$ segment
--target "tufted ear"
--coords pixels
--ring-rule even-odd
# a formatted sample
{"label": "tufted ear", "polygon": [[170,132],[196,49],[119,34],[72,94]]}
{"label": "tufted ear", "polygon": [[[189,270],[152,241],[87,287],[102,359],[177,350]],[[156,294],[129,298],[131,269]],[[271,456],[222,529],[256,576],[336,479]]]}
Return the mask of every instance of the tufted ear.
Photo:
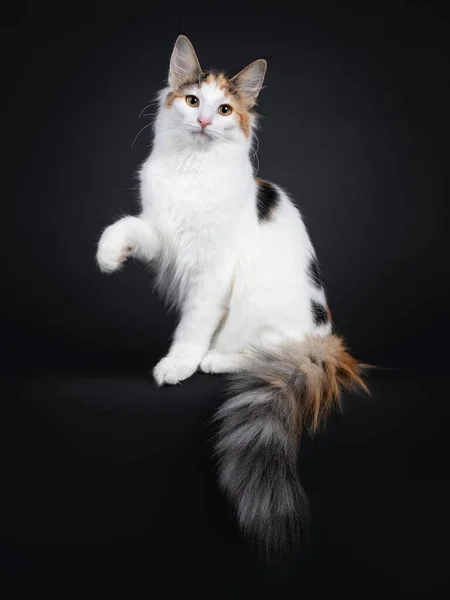
{"label": "tufted ear", "polygon": [[175,90],[190,82],[198,80],[201,76],[202,70],[193,46],[188,38],[181,34],[177,39],[171,56],[168,81],[170,86]]}
{"label": "tufted ear", "polygon": [[262,87],[267,67],[267,62],[263,59],[258,59],[246,67],[231,79],[235,87],[239,94],[245,97],[250,101],[252,105],[255,104],[259,93]]}

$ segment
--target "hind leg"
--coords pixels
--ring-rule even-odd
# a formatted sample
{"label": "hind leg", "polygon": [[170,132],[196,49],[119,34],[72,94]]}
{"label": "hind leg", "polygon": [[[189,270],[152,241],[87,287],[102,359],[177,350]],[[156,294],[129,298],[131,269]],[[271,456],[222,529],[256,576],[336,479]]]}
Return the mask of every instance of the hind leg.
{"label": "hind leg", "polygon": [[216,374],[223,373],[234,373],[240,371],[244,365],[245,357],[244,353],[233,352],[235,353],[225,353],[214,350],[210,350],[206,355],[200,365],[200,370],[206,373]]}

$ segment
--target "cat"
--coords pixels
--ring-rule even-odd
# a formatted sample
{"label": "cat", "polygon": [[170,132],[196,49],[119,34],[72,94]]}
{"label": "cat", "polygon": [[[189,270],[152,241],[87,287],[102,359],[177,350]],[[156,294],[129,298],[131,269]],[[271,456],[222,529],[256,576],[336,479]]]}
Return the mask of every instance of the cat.
{"label": "cat", "polygon": [[255,177],[250,155],[257,121],[255,106],[264,81],[267,64],[262,58],[253,62],[234,76],[203,71],[190,40],[181,34],[177,39],[171,56],[167,86],[159,94],[152,152],[139,171],[142,211],[139,216],[126,216],[104,229],[98,244],[96,260],[103,273],[118,271],[130,256],[155,265],[156,286],[168,302],[179,310],[180,318],[169,352],[154,368],[153,375],[158,385],[179,383],[197,372],[232,374],[231,394],[216,414],[219,429],[216,445],[219,467],[219,483],[236,510],[240,527],[267,557],[278,555],[297,542],[306,531],[308,520],[308,501],[297,476],[296,459],[301,430],[316,433],[333,407],[339,407],[342,389],[367,388],[362,378],[364,366],[349,354],[342,339],[335,335],[315,252],[298,209],[280,186]]}

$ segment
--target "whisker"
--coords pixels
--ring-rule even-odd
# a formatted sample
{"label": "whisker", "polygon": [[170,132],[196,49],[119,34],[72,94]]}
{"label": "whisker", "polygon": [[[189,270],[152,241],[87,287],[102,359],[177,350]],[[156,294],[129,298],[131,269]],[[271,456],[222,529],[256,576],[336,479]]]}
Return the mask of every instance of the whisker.
{"label": "whisker", "polygon": [[[158,104],[158,100],[153,100],[143,108],[139,114],[138,119],[143,115],[144,111],[151,107],[156,105]],[[153,114],[155,114],[154,112]]]}
{"label": "whisker", "polygon": [[144,107],[141,111],[138,116],[138,119],[142,116],[145,110],[151,106],[151,104],[148,104],[148,105]]}
{"label": "whisker", "polygon": [[259,147],[259,140],[255,133],[254,135],[254,146],[252,150],[252,156],[251,158],[255,165],[255,176],[258,174],[259,170],[259,159],[258,155]]}
{"label": "whisker", "polygon": [[138,133],[135,137],[131,146],[132,150],[134,146],[134,145],[142,131],[151,125],[152,125],[152,122],[150,122],[144,126]]}

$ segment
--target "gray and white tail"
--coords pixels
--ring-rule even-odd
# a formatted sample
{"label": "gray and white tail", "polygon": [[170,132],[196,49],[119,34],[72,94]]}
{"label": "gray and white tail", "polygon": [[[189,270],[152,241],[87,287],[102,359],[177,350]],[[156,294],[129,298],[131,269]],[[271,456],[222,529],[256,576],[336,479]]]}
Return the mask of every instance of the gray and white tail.
{"label": "gray and white tail", "polygon": [[309,519],[308,501],[297,474],[297,454],[301,434],[304,429],[313,434],[323,425],[331,409],[341,406],[341,391],[357,387],[368,390],[361,377],[364,366],[356,361],[347,351],[341,339],[333,334],[326,337],[309,337],[301,342],[288,342],[271,351],[263,350],[254,353],[243,371],[233,376],[231,388],[232,396],[219,410],[216,416],[219,426],[216,450],[219,461],[219,483],[236,510],[240,528],[258,547],[267,558],[282,555],[298,541],[306,531]]}

